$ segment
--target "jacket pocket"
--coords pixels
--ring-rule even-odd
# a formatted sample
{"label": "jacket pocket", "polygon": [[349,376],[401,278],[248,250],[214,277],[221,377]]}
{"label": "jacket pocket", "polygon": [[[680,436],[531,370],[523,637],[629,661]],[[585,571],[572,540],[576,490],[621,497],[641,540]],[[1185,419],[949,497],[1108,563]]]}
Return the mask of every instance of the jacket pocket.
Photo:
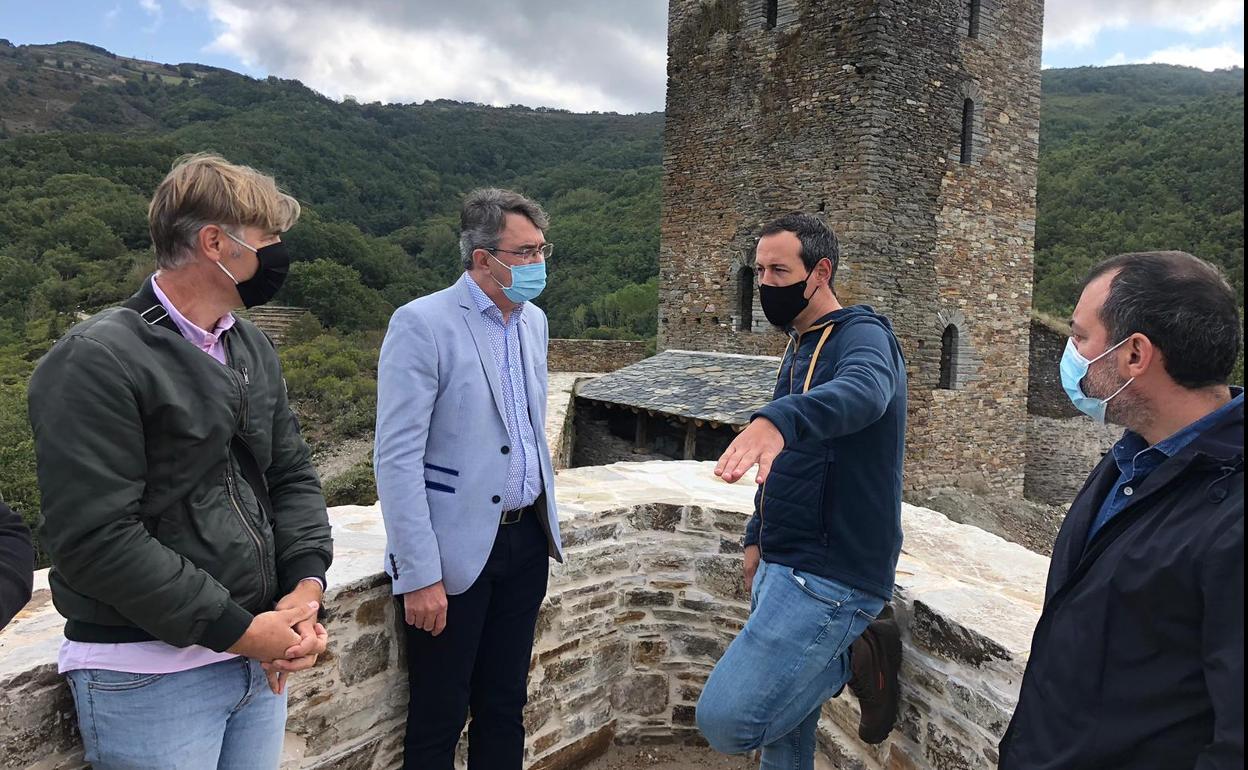
{"label": "jacket pocket", "polygon": [[789,530],[806,534],[826,537],[826,526],[824,520],[824,504],[826,476],[829,467],[823,452],[818,454],[796,450],[786,450],[779,455],[773,465],[766,484],[766,518],[768,528]]}

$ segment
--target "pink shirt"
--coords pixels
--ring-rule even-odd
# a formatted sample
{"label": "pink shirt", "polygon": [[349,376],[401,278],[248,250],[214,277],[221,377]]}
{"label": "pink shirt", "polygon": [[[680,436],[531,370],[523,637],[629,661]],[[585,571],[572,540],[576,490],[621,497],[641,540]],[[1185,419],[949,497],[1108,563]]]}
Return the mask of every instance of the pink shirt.
{"label": "pink shirt", "polygon": [[[201,646],[178,647],[159,641],[124,643],[93,643],[64,640],[59,653],[58,668],[61,673],[81,669],[100,669],[139,674],[167,674],[193,669],[238,657],[230,653],[220,653]],[[153,275],[152,286],[157,298],[184,337],[189,341],[221,363],[226,363],[225,346],[221,339],[223,333],[234,325],[235,319],[231,313],[220,318],[211,332],[199,328],[182,315],[162,291]]]}

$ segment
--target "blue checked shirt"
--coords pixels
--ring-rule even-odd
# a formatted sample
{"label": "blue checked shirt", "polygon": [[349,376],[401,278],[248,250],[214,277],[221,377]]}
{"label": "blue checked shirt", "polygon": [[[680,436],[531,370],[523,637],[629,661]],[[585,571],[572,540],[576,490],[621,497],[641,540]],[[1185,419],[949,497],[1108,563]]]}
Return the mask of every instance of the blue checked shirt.
{"label": "blue checked shirt", "polygon": [[484,319],[494,360],[499,372],[508,434],[511,448],[509,466],[503,498],[503,510],[514,510],[533,504],[540,495],[542,488],[537,443],[527,404],[527,389],[521,352],[518,327],[525,305],[521,305],[512,312],[508,321],[504,322],[501,311],[472,278],[466,282],[474,302]]}
{"label": "blue checked shirt", "polygon": [[1243,403],[1244,396],[1241,388],[1233,388],[1231,401],[1151,447],[1144,438],[1129,429],[1111,451],[1120,472],[1119,480],[1106,498],[1090,528],[1087,538],[1089,542],[1101,528],[1126,507],[1133,495],[1146,478],[1167,459],[1174,456],[1229,413]]}

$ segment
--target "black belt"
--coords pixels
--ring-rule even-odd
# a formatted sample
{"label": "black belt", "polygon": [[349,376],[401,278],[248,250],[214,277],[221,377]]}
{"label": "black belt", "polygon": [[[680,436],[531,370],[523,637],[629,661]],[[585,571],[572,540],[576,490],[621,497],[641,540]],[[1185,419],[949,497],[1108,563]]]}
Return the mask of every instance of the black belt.
{"label": "black belt", "polygon": [[530,505],[523,508],[507,511],[503,511],[500,521],[501,525],[508,525],[515,524],[521,521],[524,514],[534,508],[534,505]]}

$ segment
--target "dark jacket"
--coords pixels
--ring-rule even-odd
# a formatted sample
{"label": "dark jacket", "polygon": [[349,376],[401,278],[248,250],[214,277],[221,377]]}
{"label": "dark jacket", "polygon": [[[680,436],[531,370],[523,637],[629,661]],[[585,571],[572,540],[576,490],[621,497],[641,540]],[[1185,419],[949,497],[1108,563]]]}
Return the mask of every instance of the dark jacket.
{"label": "dark jacket", "polygon": [[1000,748],[1002,770],[1212,769],[1244,767],[1244,420],[1242,404],[1155,470],[1139,485],[1130,502],[1084,546],[1091,523],[1121,474],[1111,453],[1101,461],[1073,503],[1055,544],[1043,612],[1036,628],[1018,705]]}
{"label": "dark jacket", "polygon": [[[108,309],[74,327],[44,356],[31,379],[29,398],[44,519],[40,533],[53,562],[50,580],[55,605],[67,619],[66,638],[90,642],[127,642],[158,639],[180,647],[198,643],[218,651],[227,649],[245,633],[253,614],[268,610],[303,577],[323,577],[331,561],[331,536],[320,484],[288,403],[276,350],[262,332],[242,318],[225,335],[228,367],[220,364],[172,329],[147,283],[130,305],[152,309],[143,315],[128,307]],[[230,444],[236,433],[246,442],[267,485],[272,517],[265,515]]]}
{"label": "dark jacket", "polygon": [[18,515],[0,501],[0,630],[25,606],[31,597],[35,554],[29,531]]}
{"label": "dark jacket", "polygon": [[779,370],[773,401],[755,414],[774,423],[784,437],[784,449],[773,462],[769,476],[756,495],[756,512],[746,527],[745,545],[759,545],[764,560],[835,579],[881,598],[891,598],[902,538],[900,518],[907,390],[905,363],[888,319],[861,304],[830,313],[801,335],[792,334]]}

